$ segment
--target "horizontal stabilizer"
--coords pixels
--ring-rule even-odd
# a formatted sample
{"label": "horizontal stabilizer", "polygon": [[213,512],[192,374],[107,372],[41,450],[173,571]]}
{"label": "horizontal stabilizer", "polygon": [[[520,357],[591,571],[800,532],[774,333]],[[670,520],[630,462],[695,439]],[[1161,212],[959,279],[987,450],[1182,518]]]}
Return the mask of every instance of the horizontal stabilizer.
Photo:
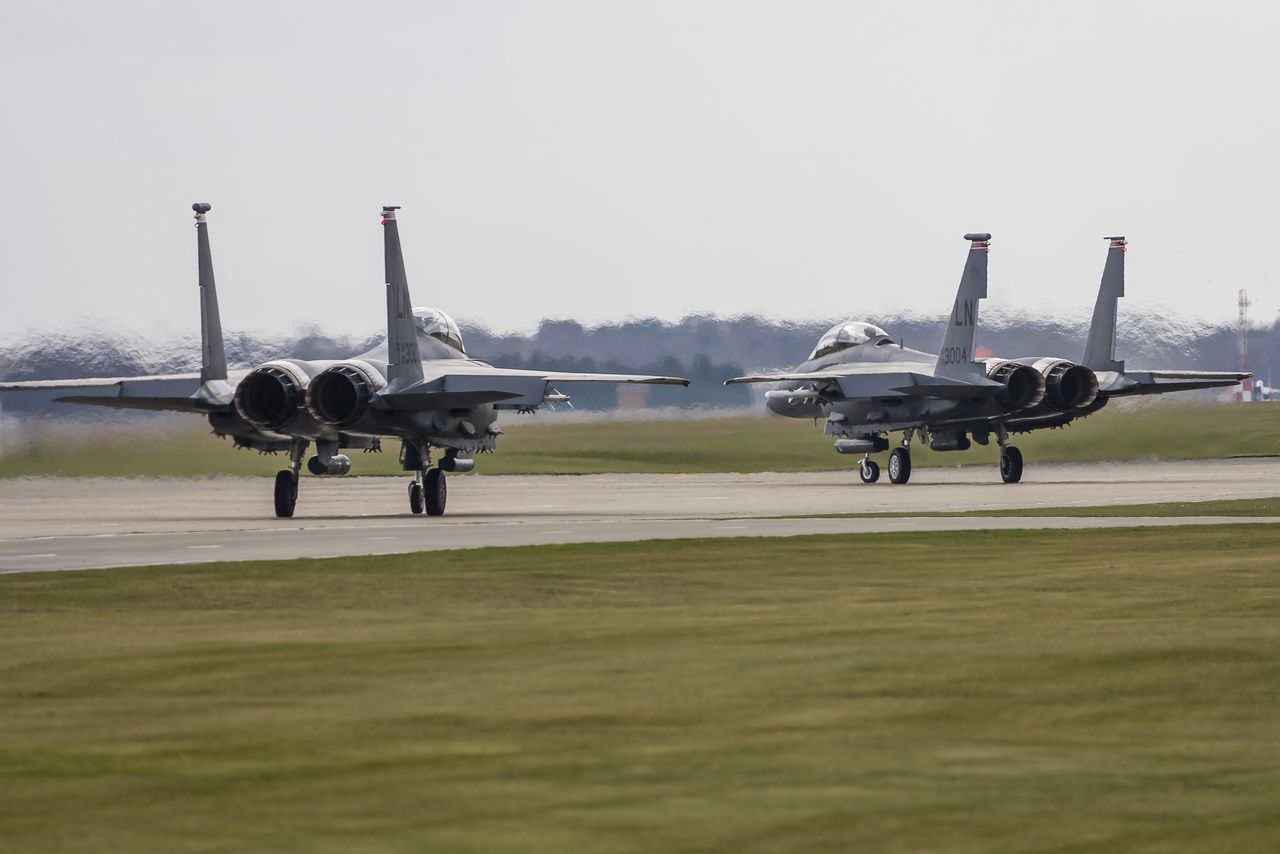
{"label": "horizontal stabilizer", "polygon": [[131,377],[47,380],[8,382],[0,382],[0,391],[46,390],[80,388],[98,388],[118,386],[126,382],[150,381],[154,382],[187,381],[192,384],[192,391],[200,386],[200,373],[187,373],[183,374],[162,375],[141,377]]}
{"label": "horizontal stabilizer", "polygon": [[[199,373],[126,378],[105,378],[16,382],[0,384],[0,391],[24,391],[89,389],[100,392],[115,389],[115,394],[64,395],[54,399],[59,402],[130,409],[203,413],[231,408],[234,386],[227,380],[218,380],[202,383]],[[245,372],[239,371],[234,379],[238,380]]]}
{"label": "horizontal stabilizer", "polygon": [[1225,372],[1170,370],[1154,370],[1150,371],[1128,371],[1111,375],[1099,374],[1100,379],[1110,379],[1102,383],[1101,392],[1109,397],[1160,394],[1205,389],[1231,387],[1254,375],[1249,372]]}
{"label": "horizontal stabilizer", "polygon": [[1140,375],[1145,375],[1155,380],[1202,380],[1239,382],[1253,376],[1253,372],[1223,372],[1176,370],[1150,370],[1152,371],[1131,372],[1129,376]]}
{"label": "horizontal stabilizer", "polygon": [[231,409],[230,405],[223,407],[208,405],[201,401],[188,397],[171,398],[167,397],[132,397],[89,395],[61,396],[53,400],[58,403],[98,406],[110,408],[150,411],[167,411],[193,413],[204,413],[222,408]]}

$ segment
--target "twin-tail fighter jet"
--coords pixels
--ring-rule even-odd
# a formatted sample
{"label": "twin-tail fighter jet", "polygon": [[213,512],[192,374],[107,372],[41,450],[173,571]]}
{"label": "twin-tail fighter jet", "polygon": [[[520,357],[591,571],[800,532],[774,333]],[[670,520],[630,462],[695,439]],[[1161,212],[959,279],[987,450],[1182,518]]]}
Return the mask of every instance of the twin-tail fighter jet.
{"label": "twin-tail fighter jet", "polygon": [[1250,373],[1173,370],[1132,371],[1114,357],[1118,298],[1124,295],[1125,238],[1112,237],[1083,357],[1079,364],[1060,357],[976,358],[975,345],[979,301],[987,296],[988,254],[991,234],[965,234],[971,245],[939,354],[935,356],[897,344],[884,330],[868,322],[852,321],[837,325],[823,335],[808,359],[789,372],[732,378],[725,383],[775,383],[765,396],[768,410],[784,416],[808,419],[825,418],[825,433],[834,436],[837,453],[863,455],[858,472],[864,484],[878,481],[881,469],[870,454],[889,450],[889,432],[903,431],[902,443],[891,452],[887,464],[890,482],[905,485],[911,476],[911,442],[914,436],[934,451],[964,451],[974,442],[986,446],[994,433],[1000,448],[1000,474],[1005,484],[1021,481],[1024,457],[1009,441],[1009,435],[1062,426],[1101,409],[1111,398],[1230,386],[1248,377]]}
{"label": "twin-tail fighter jet", "polygon": [[[205,414],[218,437],[231,437],[237,446],[267,452],[288,451],[291,465],[276,474],[274,497],[276,516],[289,517],[294,513],[302,464],[311,443],[316,451],[306,461],[308,472],[318,475],[345,475],[353,465],[343,449],[380,450],[381,438],[399,438],[402,469],[415,475],[408,489],[411,512],[443,515],[447,497],[445,472],[466,472],[475,468],[474,454],[494,451],[501,431],[495,421],[500,410],[528,411],[570,399],[553,384],[589,382],[689,385],[685,378],[657,376],[507,370],[467,357],[457,323],[437,308],[412,308],[394,206],[382,208],[387,310],[387,342],[348,360],[276,359],[249,370],[227,371],[208,233],[208,203],[195,203],[201,319],[202,357],[200,373],[122,378],[0,383],[0,391],[95,387],[111,393],[62,397],[58,401],[121,408]],[[432,449],[442,452],[433,468]]]}

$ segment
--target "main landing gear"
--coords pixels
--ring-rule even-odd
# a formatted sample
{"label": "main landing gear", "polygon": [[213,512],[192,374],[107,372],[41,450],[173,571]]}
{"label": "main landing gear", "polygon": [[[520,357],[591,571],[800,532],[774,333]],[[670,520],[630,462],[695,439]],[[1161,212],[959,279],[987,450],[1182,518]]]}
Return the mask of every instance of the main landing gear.
{"label": "main landing gear", "polygon": [[276,476],[274,490],[274,504],[276,516],[280,518],[289,518],[293,516],[297,501],[299,478],[303,457],[308,445],[307,440],[294,440],[290,449],[290,468],[280,470]]}
{"label": "main landing gear", "polygon": [[1021,481],[1023,470],[1023,459],[1021,451],[1015,446],[1008,445],[1008,435],[1003,423],[998,427],[998,439],[1001,450],[1000,459],[1000,473],[1003,482],[1007,484],[1017,483]]}
{"label": "main landing gear", "polygon": [[444,514],[447,502],[447,486],[444,471],[438,468],[431,468],[417,471],[414,481],[409,484],[409,499],[410,511],[416,515],[440,516]]}
{"label": "main landing gear", "polygon": [[[404,471],[414,471],[414,480],[409,484],[408,491],[410,512],[416,515],[439,516],[444,514],[447,502],[447,485],[444,471],[438,467],[432,467],[429,448],[425,446],[419,447],[412,443],[405,441],[402,445],[401,463]],[[446,462],[451,458],[446,457]]]}
{"label": "main landing gear", "polygon": [[888,462],[888,470],[890,482],[894,484],[904,484],[909,481],[911,473],[911,460],[909,448],[905,444],[891,452]]}
{"label": "main landing gear", "polygon": [[[911,431],[907,431],[904,436],[903,444],[891,452],[887,464],[887,468],[890,482],[896,485],[905,484],[909,481],[912,469],[910,450]],[[859,476],[862,482],[868,484],[877,482],[880,476],[880,467],[875,461],[871,460],[869,454],[865,454],[859,465]]]}

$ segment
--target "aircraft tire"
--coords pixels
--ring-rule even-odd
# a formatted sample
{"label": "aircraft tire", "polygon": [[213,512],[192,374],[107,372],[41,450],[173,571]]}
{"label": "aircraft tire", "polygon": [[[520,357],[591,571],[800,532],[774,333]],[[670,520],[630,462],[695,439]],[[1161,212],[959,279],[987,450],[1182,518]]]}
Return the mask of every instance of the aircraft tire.
{"label": "aircraft tire", "polygon": [[424,491],[425,495],[425,508],[428,516],[440,516],[444,514],[447,500],[447,486],[444,472],[437,468],[432,468],[426,474]]}
{"label": "aircraft tire", "polygon": [[909,450],[904,447],[898,447],[891,452],[888,463],[889,481],[894,484],[905,484],[909,481],[911,473],[911,460]]}
{"label": "aircraft tire", "polygon": [[1023,458],[1019,449],[1014,446],[1007,446],[1002,452],[1000,462],[1000,470],[1002,481],[1008,484],[1020,482],[1023,471]]}
{"label": "aircraft tire", "polygon": [[416,481],[410,483],[408,488],[410,512],[417,515],[424,513],[424,498],[422,485]]}
{"label": "aircraft tire", "polygon": [[285,469],[278,472],[275,479],[274,496],[274,504],[276,516],[280,518],[289,518],[293,516],[297,500],[298,492],[297,478],[291,470]]}
{"label": "aircraft tire", "polygon": [[880,476],[880,466],[874,461],[868,460],[866,464],[859,466],[859,477],[863,483],[868,484],[877,482]]}

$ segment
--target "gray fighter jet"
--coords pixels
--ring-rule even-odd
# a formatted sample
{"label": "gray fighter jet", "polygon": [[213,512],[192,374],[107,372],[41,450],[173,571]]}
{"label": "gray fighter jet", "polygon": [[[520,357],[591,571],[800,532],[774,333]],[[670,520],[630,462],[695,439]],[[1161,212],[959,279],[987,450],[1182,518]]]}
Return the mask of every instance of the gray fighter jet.
{"label": "gray fighter jet", "polygon": [[[345,475],[353,465],[343,449],[380,450],[381,438],[399,438],[402,469],[415,475],[409,486],[409,507],[414,514],[443,515],[447,497],[445,472],[466,472],[475,468],[474,454],[494,451],[501,431],[495,421],[500,410],[531,412],[545,405],[569,401],[557,385],[590,382],[688,385],[688,380],[676,377],[507,370],[467,357],[457,323],[437,308],[412,308],[396,219],[397,206],[383,208],[388,337],[383,345],[347,360],[276,359],[249,370],[227,371],[208,235],[208,203],[193,204],[196,219],[201,317],[202,360],[200,373],[142,377],[0,383],[0,390],[99,388],[112,393],[61,397],[58,401],[131,409],[180,411],[205,414],[218,437],[231,437],[237,446],[268,452],[288,451],[291,465],[277,474],[274,493],[275,513],[283,518],[294,515],[303,460],[312,442],[316,452],[307,459],[307,470],[315,475]],[[432,467],[432,449],[441,450],[441,460]]]}
{"label": "gray fighter jet", "polygon": [[994,433],[1001,450],[1000,471],[1004,483],[1017,483],[1022,477],[1023,459],[1018,447],[1009,444],[1009,435],[1063,425],[1101,409],[1113,397],[1231,386],[1248,377],[1249,373],[1170,370],[1130,371],[1114,356],[1117,301],[1124,293],[1124,237],[1112,237],[1082,362],[1056,357],[994,358],[977,361],[974,348],[979,301],[987,296],[987,275],[990,234],[965,234],[971,245],[938,356],[905,348],[872,323],[853,321],[839,324],[824,334],[807,360],[789,372],[732,378],[725,383],[775,383],[765,396],[768,410],[784,416],[809,419],[825,418],[825,432],[835,437],[836,452],[862,455],[859,473],[864,484],[879,480],[880,466],[869,455],[889,449],[888,433],[903,431],[903,443],[889,454],[889,480],[896,484],[907,484],[911,473],[910,441],[916,437],[934,451],[966,451],[974,441],[986,446]]}

